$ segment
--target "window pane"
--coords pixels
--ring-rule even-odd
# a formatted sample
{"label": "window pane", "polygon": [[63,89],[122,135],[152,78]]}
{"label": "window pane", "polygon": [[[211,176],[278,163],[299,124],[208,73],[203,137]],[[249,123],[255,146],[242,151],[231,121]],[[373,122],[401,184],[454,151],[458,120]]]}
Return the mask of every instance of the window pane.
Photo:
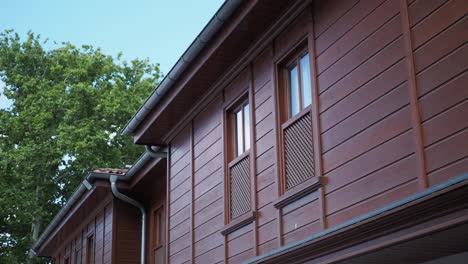
{"label": "window pane", "polygon": [[243,145],[243,135],[242,130],[243,132],[242,115],[242,111],[240,111],[235,114],[236,122],[236,134],[235,138],[236,142],[236,157],[243,153],[244,152]]}
{"label": "window pane", "polygon": [[87,240],[87,264],[94,264],[95,256],[95,249],[94,240],[93,236],[89,236]]}
{"label": "window pane", "polygon": [[160,226],[160,220],[159,211],[154,211],[153,214],[153,233],[152,237],[153,241],[152,246],[154,247],[158,246],[160,242],[159,238]]}
{"label": "window pane", "polygon": [[159,247],[162,243],[163,239],[163,227],[164,223],[163,216],[163,212],[161,208],[158,212],[158,224],[157,228],[158,232],[157,244]]}
{"label": "window pane", "polygon": [[297,65],[295,66],[289,70],[289,90],[290,110],[290,116],[294,116],[296,114],[300,111],[299,98],[298,74],[298,73]]}
{"label": "window pane", "polygon": [[250,148],[250,109],[249,104],[248,104],[244,106],[244,126],[245,144],[245,151],[249,150]]}
{"label": "window pane", "polygon": [[81,249],[80,249],[76,251],[75,254],[75,264],[81,264]]}
{"label": "window pane", "polygon": [[309,54],[307,53],[300,59],[301,77],[301,86],[302,98],[302,102],[303,108],[304,108],[311,104],[312,100],[311,89],[310,66],[309,59]]}

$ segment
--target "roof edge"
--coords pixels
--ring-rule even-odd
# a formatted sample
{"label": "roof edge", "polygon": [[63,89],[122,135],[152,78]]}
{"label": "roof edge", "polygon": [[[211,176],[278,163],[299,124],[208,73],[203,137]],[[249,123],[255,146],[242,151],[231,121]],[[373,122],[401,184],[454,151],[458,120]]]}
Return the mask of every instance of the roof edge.
{"label": "roof edge", "polygon": [[41,234],[38,239],[33,245],[30,250],[30,254],[36,255],[42,248],[44,243],[48,237],[69,212],[73,207],[81,198],[86,192],[91,191],[95,187],[94,183],[98,180],[108,180],[111,175],[118,175],[119,179],[125,181],[131,180],[134,175],[152,158],[146,150],[130,168],[125,174],[98,172],[91,171],[87,175],[75,190],[68,200],[66,204],[62,207],[49,224],[44,230]]}
{"label": "roof edge", "polygon": [[173,85],[188,66],[201,52],[206,45],[211,41],[225,22],[234,12],[239,7],[243,0],[226,0],[186,50],[152,93],[140,107],[136,113],[127,123],[121,133],[124,135],[133,135],[135,131],[150,112]]}

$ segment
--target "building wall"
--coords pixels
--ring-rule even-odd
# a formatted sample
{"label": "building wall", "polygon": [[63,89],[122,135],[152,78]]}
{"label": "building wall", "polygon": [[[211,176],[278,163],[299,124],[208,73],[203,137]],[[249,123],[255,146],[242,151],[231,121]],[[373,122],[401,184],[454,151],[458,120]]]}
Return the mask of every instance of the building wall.
{"label": "building wall", "polygon": [[101,206],[99,210],[93,215],[84,220],[84,224],[72,235],[70,237],[57,252],[54,257],[54,264],[65,264],[67,259],[69,264],[76,263],[81,263],[85,264],[87,259],[87,238],[91,235],[93,235],[95,243],[95,264],[108,264],[112,263],[113,219],[113,205],[111,201],[104,206]]}
{"label": "building wall", "polygon": [[140,263],[141,225],[141,214],[139,209],[129,204],[115,198],[114,203],[114,215],[116,216],[114,219],[114,232],[113,243],[114,247],[113,264],[136,264]]}
{"label": "building wall", "polygon": [[468,20],[467,15],[468,9],[466,1],[431,1],[427,3],[420,1],[415,1],[409,8],[411,32],[413,39],[412,49],[414,56],[418,101],[421,111],[421,115],[424,150],[429,185],[433,185],[444,181],[455,175],[468,171],[468,157],[467,153],[468,145],[468,119],[466,115],[468,111],[468,81],[467,65],[468,51],[467,41],[468,29]]}
{"label": "building wall", "polygon": [[410,103],[410,89],[414,89],[408,81],[409,73],[406,55],[400,1],[360,1],[347,11],[337,12],[337,21],[325,30],[325,22],[316,22],[317,76],[320,99],[320,110],[323,172],[328,181],[325,189],[326,215],[327,225],[333,226],[391,202],[402,198],[418,190],[417,169],[417,146],[414,140],[416,132],[412,120],[412,113],[416,107]]}
{"label": "building wall", "polygon": [[[227,86],[214,97],[183,129],[173,136],[170,144],[169,195],[169,243],[167,259],[170,263],[236,263],[270,251],[339,224],[457,175],[468,170],[468,131],[467,46],[466,42],[468,2],[460,0],[444,1],[415,0],[410,2],[395,0],[332,0],[328,1],[314,1],[311,9],[304,10],[290,26],[282,32]],[[276,63],[303,39],[307,39],[312,59],[312,84],[316,101],[315,146],[318,150],[316,176],[324,176],[323,187],[279,210],[272,205],[280,197],[278,156],[281,149],[277,144],[279,135]],[[223,114],[225,106],[244,91],[249,91],[252,97],[254,143],[252,147],[253,208],[257,213],[257,220],[226,236],[221,235],[220,231],[225,225],[225,140]]]}

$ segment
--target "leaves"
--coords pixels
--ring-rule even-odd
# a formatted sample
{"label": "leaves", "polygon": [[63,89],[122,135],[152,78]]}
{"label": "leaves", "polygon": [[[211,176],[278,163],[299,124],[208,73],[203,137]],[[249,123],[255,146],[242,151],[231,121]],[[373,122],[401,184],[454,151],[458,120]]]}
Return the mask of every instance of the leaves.
{"label": "leaves", "polygon": [[88,171],[96,167],[122,167],[133,162],[141,153],[142,149],[132,143],[131,138],[122,136],[120,131],[157,84],[160,78],[159,65],[150,64],[148,60],[134,60],[129,63],[102,53],[100,49],[88,45],[78,48],[69,43],[64,43],[56,48],[45,50],[39,36],[29,33],[24,42],[14,31],[6,31],[0,34],[0,78],[5,84],[4,95],[14,102],[11,108],[0,110],[0,263],[22,263],[27,261],[27,252],[33,240],[33,233],[40,227],[44,228],[70,195]]}

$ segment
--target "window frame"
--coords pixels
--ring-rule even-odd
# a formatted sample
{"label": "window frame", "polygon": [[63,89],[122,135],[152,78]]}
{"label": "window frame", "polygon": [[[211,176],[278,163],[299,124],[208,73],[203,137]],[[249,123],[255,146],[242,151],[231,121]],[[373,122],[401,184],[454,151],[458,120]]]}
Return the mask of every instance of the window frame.
{"label": "window frame", "polygon": [[[251,106],[248,98],[244,95],[231,106],[226,112],[228,123],[228,138],[229,146],[228,144],[229,159],[229,163],[242,160],[242,156],[243,157],[247,156],[250,152],[251,147],[252,143],[250,134],[252,133],[251,111]],[[238,148],[237,133],[237,121],[236,116],[238,112],[242,112],[242,139],[243,153],[237,153]],[[249,147],[250,148],[246,149],[246,143],[245,110],[245,106],[249,106],[249,143]]]}
{"label": "window frame", "polygon": [[[166,205],[165,201],[158,200],[158,201],[152,204],[148,210],[148,234],[147,238],[148,256],[149,263],[156,263],[157,260],[155,255],[156,251],[161,250],[164,257],[162,263],[166,263],[166,258],[165,258],[167,246],[167,216]],[[157,213],[162,217],[158,219],[159,232],[155,232],[157,228],[155,224]],[[161,240],[156,241],[157,237]]]}
{"label": "window frame", "polygon": [[[255,180],[253,176],[254,172],[254,167],[253,163],[255,143],[254,126],[254,114],[252,88],[250,83],[239,89],[237,94],[231,99],[226,102],[223,96],[222,119],[224,150],[223,149],[224,162],[223,168],[224,174],[224,219],[225,217],[224,226],[221,230],[221,234],[225,236],[256,220],[256,214],[254,210],[256,202],[255,191]],[[243,214],[231,220],[231,204],[230,191],[231,187],[230,180],[230,168],[246,158],[249,159],[249,179],[250,187],[249,191],[250,197],[250,210]],[[239,109],[240,104],[244,106],[247,104],[249,105],[249,122],[250,148],[243,153],[236,157],[234,148],[233,147],[235,143],[232,131],[234,119],[232,117],[233,110]]]}
{"label": "window frame", "polygon": [[[87,235],[86,240],[86,264],[95,264],[95,257],[96,251],[95,253],[96,243],[94,233],[95,232],[91,232],[91,233]],[[90,246],[90,241],[92,241],[91,245],[93,246],[91,248]],[[92,252],[92,254],[89,253]]]}
{"label": "window frame", "polygon": [[[164,212],[164,205],[160,205],[156,207],[155,206],[152,210],[151,219],[151,249],[153,252],[163,247],[164,245],[164,239],[163,237],[165,234],[163,226],[164,222],[163,218],[165,217]],[[158,215],[159,217],[156,216]]]}
{"label": "window frame", "polygon": [[[320,159],[316,158],[320,155],[320,139],[318,135],[318,110],[317,101],[318,99],[316,83],[314,83],[314,74],[316,71],[314,63],[313,52],[314,48],[309,42],[314,41],[312,36],[307,35],[294,46],[283,54],[275,58],[276,93],[277,125],[276,127],[278,131],[277,138],[278,149],[277,153],[278,157],[278,168],[279,196],[272,204],[279,209],[317,190],[322,184]],[[286,179],[284,149],[284,130],[306,115],[311,114],[312,122],[313,152],[314,154],[314,170],[315,176],[308,179],[302,183],[289,189],[286,188]],[[300,68],[300,61],[307,53],[309,57],[310,95],[310,104],[304,107],[302,98],[303,92],[299,88],[299,101],[300,105],[299,112],[292,116],[289,104],[290,104],[289,85],[289,70],[294,63]],[[298,85],[302,86],[302,78],[298,72]]]}
{"label": "window frame", "polygon": [[[227,148],[228,152],[228,161],[226,169],[227,177],[226,176],[227,194],[227,203],[226,209],[227,219],[227,223],[231,223],[237,218],[242,217],[242,215],[235,218],[231,218],[231,205],[232,203],[230,195],[231,185],[231,181],[230,172],[231,168],[237,164],[241,161],[246,158],[250,158],[250,148],[237,156],[236,150],[237,146],[237,140],[236,142],[237,134],[236,114],[241,110],[242,112],[242,120],[243,128],[245,128],[244,117],[244,106],[249,105],[250,125],[249,123],[250,133],[251,136],[252,132],[251,107],[248,93],[244,93],[237,98],[227,107],[225,111],[225,115],[227,122],[227,131],[228,144]],[[250,209],[252,209],[252,187],[249,191],[250,195]],[[245,129],[243,129],[243,144],[245,147]],[[249,169],[249,179],[253,178]]]}
{"label": "window frame", "polygon": [[[309,56],[309,64],[311,63],[310,52],[306,44],[302,43],[288,54],[281,62],[277,64],[277,68],[279,83],[279,88],[280,94],[279,98],[280,114],[280,120],[282,125],[292,119],[298,120],[304,113],[306,109],[310,109],[314,103],[313,96],[312,85],[310,85],[311,103],[305,107],[303,104],[303,87],[301,75],[302,71],[301,70],[300,62],[303,57]],[[297,78],[299,111],[293,115],[291,108],[291,88],[289,74],[293,66],[296,66],[298,70]],[[309,66],[309,76],[312,81],[311,70],[311,66]]]}
{"label": "window frame", "polygon": [[[74,263],[77,264],[81,264],[82,262],[82,251],[81,244],[80,246],[76,247],[74,251]],[[81,240],[80,241],[81,243]]]}

